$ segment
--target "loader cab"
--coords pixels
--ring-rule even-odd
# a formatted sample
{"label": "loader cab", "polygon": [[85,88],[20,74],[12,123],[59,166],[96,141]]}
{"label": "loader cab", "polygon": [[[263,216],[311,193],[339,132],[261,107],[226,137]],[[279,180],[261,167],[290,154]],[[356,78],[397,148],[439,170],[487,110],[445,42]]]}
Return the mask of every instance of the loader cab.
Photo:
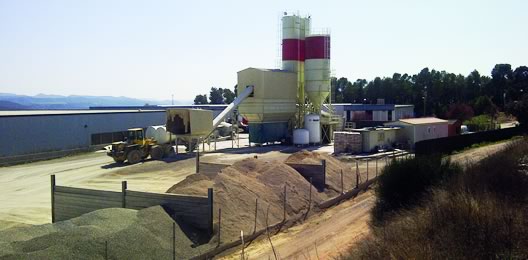
{"label": "loader cab", "polygon": [[144,145],[145,141],[144,134],[144,130],[141,128],[131,128],[133,129],[128,129],[127,142],[129,144],[135,144]]}

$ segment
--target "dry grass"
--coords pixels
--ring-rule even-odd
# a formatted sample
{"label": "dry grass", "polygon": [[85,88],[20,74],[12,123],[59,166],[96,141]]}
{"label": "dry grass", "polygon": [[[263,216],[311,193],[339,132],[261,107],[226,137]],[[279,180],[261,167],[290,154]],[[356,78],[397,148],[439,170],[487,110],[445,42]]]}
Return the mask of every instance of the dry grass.
{"label": "dry grass", "polygon": [[372,235],[351,249],[345,259],[498,259],[528,259],[528,170],[526,164],[528,156],[528,138],[508,146],[505,150],[488,157],[476,164],[471,165],[461,174],[450,178],[448,185],[438,186],[424,196],[424,204],[408,209],[402,209],[394,213],[394,217],[372,226]]}

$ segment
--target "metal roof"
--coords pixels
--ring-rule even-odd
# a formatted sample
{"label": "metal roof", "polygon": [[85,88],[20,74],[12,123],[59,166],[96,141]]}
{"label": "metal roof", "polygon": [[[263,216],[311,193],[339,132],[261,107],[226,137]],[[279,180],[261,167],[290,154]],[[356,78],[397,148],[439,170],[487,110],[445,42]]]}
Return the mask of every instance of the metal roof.
{"label": "metal roof", "polygon": [[414,125],[427,124],[445,123],[447,124],[448,122],[449,121],[433,117],[427,117],[423,118],[416,118],[400,119],[401,122]]}
{"label": "metal roof", "polygon": [[104,114],[127,113],[144,113],[161,112],[165,112],[165,110],[146,110],[136,109],[134,110],[12,110],[0,111],[0,117],[7,117],[30,116],[43,116],[66,115],[76,115],[97,114]]}

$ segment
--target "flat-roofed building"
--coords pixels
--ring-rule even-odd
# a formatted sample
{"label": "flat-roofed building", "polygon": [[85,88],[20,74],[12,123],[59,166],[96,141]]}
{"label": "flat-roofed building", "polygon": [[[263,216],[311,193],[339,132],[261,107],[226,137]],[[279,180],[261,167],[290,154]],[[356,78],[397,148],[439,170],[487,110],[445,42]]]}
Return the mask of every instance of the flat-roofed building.
{"label": "flat-roofed building", "polygon": [[449,121],[433,117],[427,117],[423,118],[413,118],[401,119],[398,121],[385,123],[386,126],[397,126],[402,128],[397,137],[398,141],[403,143],[407,143],[411,148],[414,148],[414,144],[419,141],[438,138],[447,137],[448,135],[448,122]]}

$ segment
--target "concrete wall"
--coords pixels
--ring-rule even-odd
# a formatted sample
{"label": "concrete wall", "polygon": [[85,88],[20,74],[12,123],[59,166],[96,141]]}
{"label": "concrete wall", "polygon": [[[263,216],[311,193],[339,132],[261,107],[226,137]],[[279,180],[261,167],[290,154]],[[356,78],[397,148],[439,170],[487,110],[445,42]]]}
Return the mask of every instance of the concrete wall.
{"label": "concrete wall", "polygon": [[148,126],[165,124],[166,119],[165,112],[155,111],[145,111],[143,112],[113,113],[76,114],[50,115],[1,116],[0,117],[0,131],[3,142],[3,149],[0,149],[0,157],[4,157],[64,150],[84,148],[88,148],[91,143],[91,134],[125,131],[129,128],[140,127],[144,128]]}

